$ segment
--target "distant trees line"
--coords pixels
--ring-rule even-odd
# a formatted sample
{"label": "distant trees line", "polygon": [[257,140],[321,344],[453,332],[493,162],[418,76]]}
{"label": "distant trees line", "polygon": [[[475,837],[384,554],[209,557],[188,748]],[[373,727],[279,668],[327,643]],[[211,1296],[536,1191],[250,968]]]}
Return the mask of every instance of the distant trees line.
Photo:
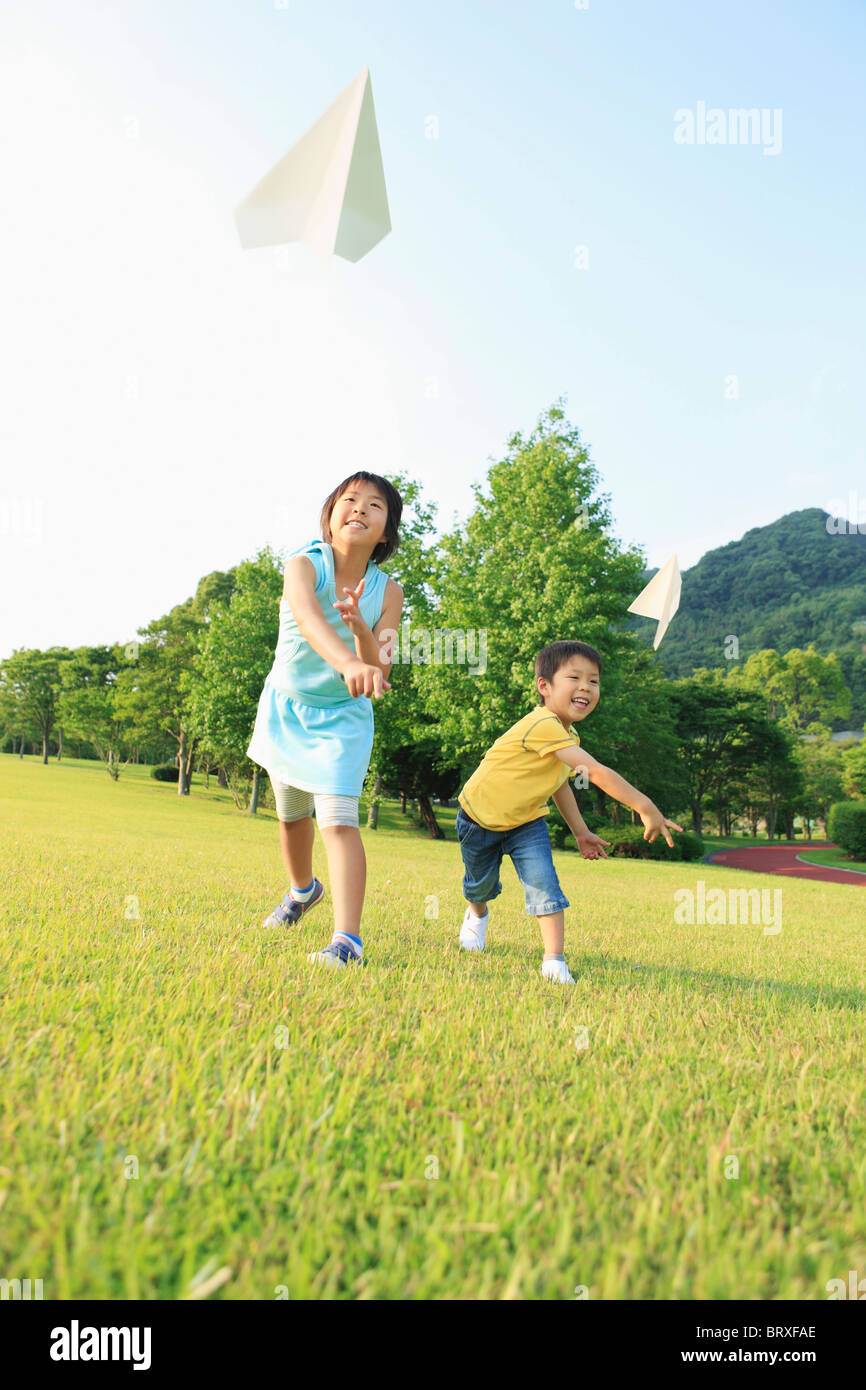
{"label": "distant trees line", "polygon": [[[390,692],[376,704],[376,736],[367,787],[369,823],[375,826],[380,796],[391,793],[416,802],[428,833],[441,837],[432,802],[452,796],[495,738],[537,701],[533,673],[536,652],[554,638],[580,638],[598,648],[604,656],[601,702],[579,734],[594,757],[613,766],[674,818],[687,815],[698,835],[708,815],[728,834],[736,821],[792,837],[795,817],[824,824],[833,802],[866,793],[866,743],[844,748],[830,738],[829,723],[848,714],[851,697],[835,656],[820,656],[813,647],[753,652],[745,661],[671,681],[629,619],[627,607],[642,585],[644,557],[614,539],[606,499],[598,497],[598,476],[576,431],[556,403],[527,437],[515,433],[503,459],[491,465],[468,520],[435,540],[435,510],[414,482],[399,473],[391,478],[406,501],[400,548],[386,568],[405,588],[405,620]],[[172,761],[178,769],[178,795],[188,795],[193,770],[217,777],[240,807],[256,812],[261,794],[260,770],[245,758],[259,694],[272,661],[278,632],[283,560],[266,547],[252,559],[201,579],[194,596],[139,630],[136,641],[99,647],[17,650],[0,664],[0,746],[5,752],[41,747],[44,762],[70,748],[100,758],[115,780],[129,761]],[[486,667],[430,659],[430,633],[439,630],[486,637]],[[575,791],[588,824],[619,823],[630,814],[594,787]]]}

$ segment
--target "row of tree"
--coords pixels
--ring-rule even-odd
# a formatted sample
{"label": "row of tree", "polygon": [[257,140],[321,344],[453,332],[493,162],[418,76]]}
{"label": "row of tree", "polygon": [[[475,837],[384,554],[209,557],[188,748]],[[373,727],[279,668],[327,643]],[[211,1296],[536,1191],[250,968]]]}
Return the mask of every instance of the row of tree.
{"label": "row of tree", "polygon": [[[792,835],[794,817],[823,822],[833,801],[866,791],[866,744],[843,750],[831,740],[827,722],[847,715],[851,699],[834,655],[820,656],[813,648],[757,652],[723,670],[698,669],[689,679],[665,680],[657,659],[629,622],[627,606],[643,584],[644,557],[614,539],[607,498],[598,494],[598,475],[560,403],[547,410],[530,436],[513,435],[504,458],[492,465],[467,521],[436,539],[435,510],[410,478],[392,477],[405,502],[400,548],[385,568],[404,586],[405,609],[389,694],[376,704],[376,735],[368,782],[372,825],[382,793],[397,792],[416,801],[428,832],[440,836],[432,802],[451,796],[499,734],[536,703],[533,662],[539,649],[555,638],[577,637],[603,652],[602,699],[581,734],[588,750],[643,790],[671,816],[688,814],[698,834],[708,813],[726,834],[738,818]],[[176,762],[179,795],[188,794],[193,768],[216,776],[254,813],[259,802],[260,772],[245,756],[263,683],[272,661],[278,633],[284,559],[265,547],[251,560],[201,579],[194,596],[139,631],[137,640],[108,647],[17,651],[0,664],[0,734],[14,752],[39,739],[45,760],[72,740],[101,758],[114,779],[129,759]],[[587,820],[617,820],[623,811],[592,787],[576,792]],[[435,632],[460,634],[451,651],[471,659],[448,660],[449,642],[430,641]]]}

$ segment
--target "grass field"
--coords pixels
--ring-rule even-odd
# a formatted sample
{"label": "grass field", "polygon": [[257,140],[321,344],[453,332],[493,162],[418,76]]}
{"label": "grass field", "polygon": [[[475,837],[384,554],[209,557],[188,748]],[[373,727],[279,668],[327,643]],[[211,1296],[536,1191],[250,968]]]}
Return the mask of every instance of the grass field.
{"label": "grass field", "polygon": [[[0,1016],[0,1277],[42,1279],[45,1298],[573,1299],[579,1287],[595,1299],[826,1299],[825,1282],[866,1268],[866,1075],[863,1065],[865,927],[859,896],[833,884],[773,879],[695,864],[556,859],[568,898],[566,954],[577,985],[556,987],[539,978],[540,941],[508,862],[483,956],[462,954],[455,941],[463,909],[458,845],[412,832],[392,805],[377,832],[364,831],[369,867],[364,968],[328,973],[305,959],[331,936],[327,900],[291,935],[267,933],[259,924],[285,891],[274,818],[238,815],[226,794],[195,789],[189,799],[129,768],[115,785],[99,766],[49,763],[0,757],[3,928]],[[740,885],[783,888],[783,931],[767,936],[760,925],[676,925],[672,906],[676,889]],[[324,856],[317,840],[315,870],[328,883]]]}
{"label": "grass field", "polygon": [[847,857],[845,851],[838,848],[824,850],[804,851],[802,857],[805,861],[853,871],[866,873],[866,863]]}

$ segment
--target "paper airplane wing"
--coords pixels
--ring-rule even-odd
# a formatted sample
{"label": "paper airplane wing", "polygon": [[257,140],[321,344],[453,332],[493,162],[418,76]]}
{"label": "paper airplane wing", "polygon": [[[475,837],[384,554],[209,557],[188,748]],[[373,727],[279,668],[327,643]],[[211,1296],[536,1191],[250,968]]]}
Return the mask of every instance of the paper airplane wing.
{"label": "paper airplane wing", "polygon": [[234,211],[242,247],[251,248],[301,241],[320,256],[338,255],[353,262],[358,261],[392,230],[369,72],[366,66],[333,104],[268,173]]}
{"label": "paper airplane wing", "polygon": [[658,623],[653,645],[657,649],[679,605],[681,590],[681,577],[675,553],[651,580],[629,606],[628,611],[644,616],[657,619]]}

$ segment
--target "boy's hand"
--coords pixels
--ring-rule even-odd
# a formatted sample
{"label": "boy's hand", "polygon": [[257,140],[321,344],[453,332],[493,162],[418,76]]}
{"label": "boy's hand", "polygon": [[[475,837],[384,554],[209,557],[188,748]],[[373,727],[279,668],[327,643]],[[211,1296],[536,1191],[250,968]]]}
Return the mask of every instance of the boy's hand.
{"label": "boy's hand", "polygon": [[607,858],[602,845],[610,846],[611,842],[605,841],[587,830],[585,833],[575,836],[579,851],[582,857],[594,860],[600,857]]}
{"label": "boy's hand", "polygon": [[374,695],[377,699],[382,697],[383,693],[391,689],[391,685],[384,678],[384,674],[381,667],[366,663],[358,658],[354,658],[344,669],[342,673],[346,685],[349,692],[353,697],[361,695],[369,696]]}
{"label": "boy's hand", "polygon": [[657,838],[658,834],[662,833],[669,847],[673,848],[673,841],[670,832],[670,828],[682,832],[683,828],[673,821],[666,819],[655,805],[651,803],[646,810],[639,812],[641,819],[645,826],[644,839],[651,843]]}

